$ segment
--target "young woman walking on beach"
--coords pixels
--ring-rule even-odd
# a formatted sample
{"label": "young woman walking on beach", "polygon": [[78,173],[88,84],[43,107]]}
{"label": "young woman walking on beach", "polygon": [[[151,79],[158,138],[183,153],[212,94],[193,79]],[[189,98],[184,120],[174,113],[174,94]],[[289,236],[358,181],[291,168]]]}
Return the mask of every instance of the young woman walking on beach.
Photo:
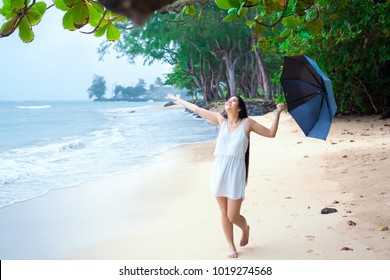
{"label": "young woman walking on beach", "polygon": [[233,225],[238,226],[242,231],[242,237],[240,242],[240,246],[248,245],[250,228],[245,218],[240,213],[241,206],[245,195],[245,189],[248,175],[249,153],[249,138],[251,131],[265,137],[275,137],[278,127],[280,115],[285,108],[285,104],[278,104],[275,118],[270,128],[265,127],[254,120],[248,117],[247,110],[244,101],[238,96],[232,96],[226,101],[224,114],[210,111],[186,101],[175,95],[169,94],[168,97],[173,101],[178,103],[212,123],[220,126],[219,132],[216,143],[215,154],[215,161],[212,174],[211,189],[212,196],[215,197],[220,207],[222,227],[229,246],[228,258],[237,258],[238,254],[234,242]]}

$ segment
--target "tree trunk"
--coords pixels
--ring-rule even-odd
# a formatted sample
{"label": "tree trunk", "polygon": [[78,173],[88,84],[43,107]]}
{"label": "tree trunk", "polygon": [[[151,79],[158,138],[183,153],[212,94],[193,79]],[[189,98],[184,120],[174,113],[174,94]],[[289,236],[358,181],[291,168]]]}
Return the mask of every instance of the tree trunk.
{"label": "tree trunk", "polygon": [[225,60],[227,69],[226,73],[227,73],[228,88],[229,90],[228,95],[229,97],[235,94],[236,94],[236,88],[235,75],[235,71],[234,62],[230,60],[231,59],[227,56],[225,56]]}
{"label": "tree trunk", "polygon": [[254,50],[258,66],[259,70],[260,78],[261,76],[262,85],[259,85],[259,87],[263,89],[265,99],[270,99],[270,86],[268,76],[265,70],[265,68],[261,58],[261,56],[257,48],[254,49],[256,50]]}

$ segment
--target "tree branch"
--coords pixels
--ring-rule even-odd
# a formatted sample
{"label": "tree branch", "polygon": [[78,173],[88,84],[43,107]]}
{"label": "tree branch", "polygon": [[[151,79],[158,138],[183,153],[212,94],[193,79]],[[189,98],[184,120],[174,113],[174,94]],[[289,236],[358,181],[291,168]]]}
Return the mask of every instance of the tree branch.
{"label": "tree branch", "polygon": [[286,0],[286,5],[285,5],[282,13],[280,17],[273,23],[269,25],[270,24],[266,24],[262,22],[260,22],[256,20],[256,24],[259,24],[266,27],[270,28],[274,27],[281,22],[285,15],[287,10],[287,8],[289,4],[289,0]]}
{"label": "tree branch", "polygon": [[173,2],[173,3],[166,6],[161,9],[160,8],[160,13],[165,13],[170,12],[179,13],[182,8],[188,6],[198,3],[204,4],[212,1],[210,0],[177,0]]}
{"label": "tree branch", "polygon": [[362,88],[362,89],[367,95],[373,108],[375,111],[376,114],[378,111],[378,110],[375,105],[374,103],[371,95],[368,91],[364,83],[359,78],[355,77],[355,78],[360,84]]}

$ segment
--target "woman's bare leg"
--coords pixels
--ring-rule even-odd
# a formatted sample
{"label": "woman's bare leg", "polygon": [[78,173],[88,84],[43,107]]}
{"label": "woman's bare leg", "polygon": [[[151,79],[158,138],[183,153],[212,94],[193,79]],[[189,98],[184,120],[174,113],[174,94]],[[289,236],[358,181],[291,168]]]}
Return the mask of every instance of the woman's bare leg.
{"label": "woman's bare leg", "polygon": [[245,218],[240,213],[241,206],[242,204],[242,199],[235,200],[229,199],[227,199],[227,216],[230,222],[238,226],[242,231],[242,237],[240,242],[240,246],[245,246],[248,244],[249,240],[249,234],[250,228]]}
{"label": "woman's bare leg", "polygon": [[216,197],[217,201],[219,205],[221,213],[221,221],[223,230],[229,246],[228,258],[237,258],[238,256],[236,248],[234,242],[233,227],[233,223],[231,223],[229,219],[227,214],[228,212],[228,199],[225,197]]}

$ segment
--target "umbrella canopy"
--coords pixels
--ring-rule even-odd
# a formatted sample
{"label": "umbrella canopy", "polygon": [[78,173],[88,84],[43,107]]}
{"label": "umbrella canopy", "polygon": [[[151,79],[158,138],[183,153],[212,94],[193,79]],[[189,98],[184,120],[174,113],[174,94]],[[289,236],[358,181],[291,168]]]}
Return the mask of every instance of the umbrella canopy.
{"label": "umbrella canopy", "polygon": [[315,61],[304,55],[299,56],[288,56],[284,57],[284,62],[281,77],[281,82],[289,112],[305,134],[307,136],[326,140],[333,119],[337,109],[337,106],[333,95],[332,82],[321,70]]}

